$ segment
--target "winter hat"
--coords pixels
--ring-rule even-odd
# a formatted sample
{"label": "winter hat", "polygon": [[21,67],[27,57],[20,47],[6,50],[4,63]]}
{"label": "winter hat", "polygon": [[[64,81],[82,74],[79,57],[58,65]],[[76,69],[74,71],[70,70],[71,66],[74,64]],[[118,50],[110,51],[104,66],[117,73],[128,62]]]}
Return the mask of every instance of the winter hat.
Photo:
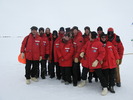
{"label": "winter hat", "polygon": [[109,29],[108,27],[108,32],[114,32],[114,29],[110,27]]}
{"label": "winter hat", "polygon": [[103,29],[100,25],[97,29],[97,31],[103,31]]}
{"label": "winter hat", "polygon": [[79,27],[75,26],[71,29],[75,30],[74,29],[78,30],[78,28]]}
{"label": "winter hat", "polygon": [[71,30],[69,26],[67,29],[66,27],[66,32],[70,32]]}
{"label": "winter hat", "polygon": [[58,34],[56,30],[54,30],[52,35],[55,36],[59,36],[56,34]]}
{"label": "winter hat", "polygon": [[44,28],[42,27],[40,27],[39,30],[39,32],[42,31],[44,32]]}
{"label": "winter hat", "polygon": [[97,37],[97,33],[94,31],[91,32],[91,37],[92,39],[96,39]]}
{"label": "winter hat", "polygon": [[64,27],[61,27],[59,31],[64,31]]}
{"label": "winter hat", "polygon": [[100,38],[104,36],[107,36],[107,33],[106,35],[103,31],[100,36]]}
{"label": "winter hat", "polygon": [[90,27],[86,26],[84,29],[84,30],[88,29],[90,32]]}
{"label": "winter hat", "polygon": [[29,29],[33,30],[37,30],[39,29],[35,26],[33,26]]}

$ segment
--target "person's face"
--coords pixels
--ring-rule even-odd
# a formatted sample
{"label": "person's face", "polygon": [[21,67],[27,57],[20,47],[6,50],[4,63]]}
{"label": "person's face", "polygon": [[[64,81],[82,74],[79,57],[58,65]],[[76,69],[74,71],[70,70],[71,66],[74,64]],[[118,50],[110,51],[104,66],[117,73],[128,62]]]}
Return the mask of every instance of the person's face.
{"label": "person's face", "polygon": [[99,34],[100,35],[103,31],[100,30],[96,32]]}
{"label": "person's face", "polygon": [[46,33],[49,34],[50,34],[50,29],[46,29]]}
{"label": "person's face", "polygon": [[76,36],[78,32],[79,31],[75,29],[73,30],[74,36]]}
{"label": "person's face", "polygon": [[106,40],[106,36],[102,36],[101,39],[104,43]]}
{"label": "person's face", "polygon": [[64,39],[68,41],[69,39],[69,37],[68,36],[64,36]]}
{"label": "person's face", "polygon": [[44,34],[44,31],[42,30],[38,33],[43,34]]}
{"label": "person's face", "polygon": [[109,31],[111,32],[108,32],[108,37],[112,37],[113,36],[113,32]]}
{"label": "person's face", "polygon": [[86,36],[87,34],[88,36],[90,32],[87,28],[85,31]]}
{"label": "person's face", "polygon": [[31,30],[31,32],[34,36],[37,32],[37,30]]}
{"label": "person's face", "polygon": [[61,35],[62,34],[66,33],[64,31],[60,31]]}
{"label": "person's face", "polygon": [[56,38],[58,36],[54,35],[53,34],[53,38]]}

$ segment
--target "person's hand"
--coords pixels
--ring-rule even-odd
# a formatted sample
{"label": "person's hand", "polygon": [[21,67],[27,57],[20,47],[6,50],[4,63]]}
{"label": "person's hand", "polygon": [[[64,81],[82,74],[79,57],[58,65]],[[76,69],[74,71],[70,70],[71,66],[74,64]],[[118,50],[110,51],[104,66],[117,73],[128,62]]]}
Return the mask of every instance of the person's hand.
{"label": "person's hand", "polygon": [[23,53],[21,53],[21,58],[24,59],[25,58],[25,54]]}
{"label": "person's hand", "polygon": [[122,59],[119,60],[119,66],[122,62]]}
{"label": "person's hand", "polygon": [[119,65],[120,61],[121,60],[116,60],[116,64]]}
{"label": "person's hand", "polygon": [[78,63],[78,58],[74,58],[74,62],[77,63]]}
{"label": "person's hand", "polygon": [[81,58],[85,57],[84,56],[84,52],[81,52],[80,55]]}
{"label": "person's hand", "polygon": [[96,67],[98,64],[98,60],[96,60],[92,63],[92,67]]}
{"label": "person's hand", "polygon": [[42,56],[40,56],[39,61],[43,60],[42,59]]}

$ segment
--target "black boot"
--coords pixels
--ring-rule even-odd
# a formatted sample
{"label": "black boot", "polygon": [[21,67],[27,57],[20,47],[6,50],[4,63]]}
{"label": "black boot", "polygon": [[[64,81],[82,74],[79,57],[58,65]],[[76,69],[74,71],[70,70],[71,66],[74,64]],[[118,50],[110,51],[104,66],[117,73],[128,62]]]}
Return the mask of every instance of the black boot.
{"label": "black boot", "polygon": [[118,87],[121,87],[121,83],[116,83],[117,88]]}
{"label": "black boot", "polygon": [[114,88],[115,87],[111,86],[110,85],[109,90],[111,93],[115,93]]}

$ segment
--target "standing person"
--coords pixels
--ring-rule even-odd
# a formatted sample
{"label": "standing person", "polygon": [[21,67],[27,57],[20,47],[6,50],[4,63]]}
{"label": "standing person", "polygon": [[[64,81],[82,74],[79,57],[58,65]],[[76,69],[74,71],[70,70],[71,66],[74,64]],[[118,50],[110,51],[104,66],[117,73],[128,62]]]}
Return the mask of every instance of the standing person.
{"label": "standing person", "polygon": [[70,34],[65,34],[61,42],[60,41],[60,45],[57,52],[59,59],[59,65],[61,68],[62,78],[65,83],[65,85],[67,85],[71,83],[72,82],[71,77],[71,71],[73,59],[74,50],[72,42],[70,38]]}
{"label": "standing person", "polygon": [[50,78],[54,78],[55,76],[55,65],[56,67],[56,76],[59,81],[61,78],[61,72],[60,68],[59,63],[54,61],[55,56],[54,58],[55,52],[55,47],[54,46],[56,42],[58,39],[58,34],[56,30],[54,30],[52,36],[52,38],[50,50],[50,56],[49,60],[50,66],[49,65],[50,69]]}
{"label": "standing person", "polygon": [[102,71],[108,83],[109,89],[109,90],[111,93],[115,93],[114,87],[115,85],[115,80],[114,82],[115,76],[115,69],[117,66],[118,63],[119,65],[119,56],[117,51],[113,44],[109,41],[107,41],[106,36],[106,34],[102,34],[100,37],[100,40],[103,44],[104,49],[105,47],[105,56],[102,62],[103,62],[102,65]]}
{"label": "standing person", "polygon": [[95,32],[91,32],[90,36],[89,34],[90,41],[87,42],[82,48],[80,55],[83,59],[82,64],[83,65],[82,78],[83,82],[82,80],[78,85],[79,87],[83,87],[86,84],[87,74],[90,68],[91,71],[92,69],[95,70],[96,75],[98,76],[101,83],[101,85],[103,88],[102,93],[100,94],[105,95],[108,93],[107,85],[108,86],[105,78],[102,72],[101,66],[101,62],[103,59],[105,55],[105,50],[102,45],[102,43],[98,40],[97,39],[97,33]]}
{"label": "standing person", "polygon": [[[57,79],[59,79],[60,81],[61,77],[61,72],[59,64],[59,58],[57,54],[57,51],[60,45],[60,41],[61,42],[63,37],[65,33],[64,27],[61,27],[59,30],[58,37],[54,43],[53,47],[54,45],[53,49],[54,47],[54,62],[56,65],[56,71]],[[51,77],[49,78],[54,78],[55,76],[55,74],[53,74],[49,76]],[[54,73],[53,70],[52,73]]]}
{"label": "standing person", "polygon": [[[50,48],[51,46],[50,47],[51,43],[52,35],[50,28],[46,28],[45,32],[46,38],[47,36],[49,43]],[[48,59],[49,57],[49,55],[44,56],[46,57],[46,63],[48,63],[46,67],[46,71],[45,73],[46,77],[48,75],[50,75],[50,71]],[[49,49],[49,51],[50,51],[50,50]]]}
{"label": "standing person", "polygon": [[74,56],[73,63],[72,73],[73,75],[73,86],[77,86],[78,81],[82,80],[81,79],[80,63],[81,58],[80,58],[79,54],[80,56],[80,51],[83,45],[83,39],[81,31],[79,31],[77,26],[74,26],[72,30],[73,34],[73,39],[74,51],[75,49],[74,53],[73,58]]}
{"label": "standing person", "polygon": [[122,62],[123,55],[124,49],[123,45],[119,36],[114,33],[114,29],[113,28],[109,28],[107,33],[108,35],[108,41],[110,41],[116,48],[120,58],[119,60],[119,64],[116,68],[116,78],[115,76],[116,80],[116,86],[121,87],[121,81],[120,77],[120,73],[119,69],[120,71],[119,66]]}
{"label": "standing person", "polygon": [[[50,49],[49,44],[49,43],[48,39],[44,33],[44,28],[42,27],[40,28],[39,29],[39,34],[42,40],[42,44],[43,42],[42,47],[42,51],[43,53],[41,62],[40,60],[41,66],[41,78],[44,79],[45,79],[46,71],[47,73],[46,67],[46,63],[47,57],[49,54],[49,49],[50,51],[49,47]],[[38,69],[37,77],[39,77],[39,66]]]}
{"label": "standing person", "polygon": [[[26,63],[25,70],[26,84],[30,84],[30,79],[31,79],[36,82],[37,81],[38,81],[36,77],[37,71],[37,69],[39,65],[39,60],[43,59],[42,58],[42,52],[41,47],[42,49],[41,45],[42,47],[41,43],[42,44],[41,38],[39,36],[37,32],[38,28],[36,26],[32,26],[34,27],[31,27],[31,33],[27,36],[25,37],[22,43],[21,50],[22,58],[26,57]],[[31,67],[32,65],[32,69]]]}
{"label": "standing person", "polygon": [[103,28],[100,26],[97,28],[98,38],[100,38],[100,36],[103,32]]}

